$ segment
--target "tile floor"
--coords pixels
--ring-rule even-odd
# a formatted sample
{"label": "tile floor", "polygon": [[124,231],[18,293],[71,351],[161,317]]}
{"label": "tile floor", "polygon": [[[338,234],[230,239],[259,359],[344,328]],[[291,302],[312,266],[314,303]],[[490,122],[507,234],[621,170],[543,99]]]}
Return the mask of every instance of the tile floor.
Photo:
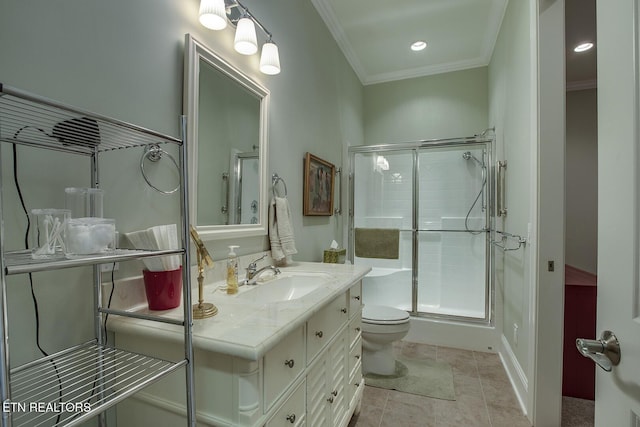
{"label": "tile floor", "polygon": [[563,396],[562,411],[562,427],[594,427],[594,410],[595,402],[590,400],[581,399]]}
{"label": "tile floor", "polygon": [[[452,368],[457,401],[448,401],[366,386],[364,393],[360,416],[351,420],[349,427],[451,427],[455,426],[474,427],[532,427],[523,414],[500,360],[497,354],[463,350],[401,341],[395,347],[395,351],[410,357],[425,357],[448,362]],[[563,398],[563,427],[593,427],[593,402],[579,399]]]}

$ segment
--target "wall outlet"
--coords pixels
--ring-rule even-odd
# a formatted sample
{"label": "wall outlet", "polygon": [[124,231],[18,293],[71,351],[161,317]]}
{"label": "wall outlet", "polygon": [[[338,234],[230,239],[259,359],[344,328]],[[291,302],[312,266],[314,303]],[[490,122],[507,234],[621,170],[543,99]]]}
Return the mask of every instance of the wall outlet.
{"label": "wall outlet", "polygon": [[513,326],[513,342],[515,347],[517,347],[518,343],[518,325],[514,323]]}
{"label": "wall outlet", "polygon": [[[109,273],[114,269],[113,267],[113,263],[108,263],[104,264],[100,264],[100,271],[103,273]],[[115,265],[115,271],[119,270],[119,262],[116,262]]]}

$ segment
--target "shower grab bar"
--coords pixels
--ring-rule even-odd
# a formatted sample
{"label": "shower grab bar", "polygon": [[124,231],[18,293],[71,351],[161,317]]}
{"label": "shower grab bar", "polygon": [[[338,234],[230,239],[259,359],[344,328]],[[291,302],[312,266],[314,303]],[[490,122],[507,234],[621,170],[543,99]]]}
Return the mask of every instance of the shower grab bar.
{"label": "shower grab bar", "polygon": [[342,206],[341,208],[342,202],[342,178],[341,171],[342,173],[342,168],[338,167],[335,172],[335,176],[339,178],[339,184],[338,188],[339,192],[339,196],[338,201],[339,201],[339,205],[338,207],[334,209],[334,214],[337,215],[341,215],[342,213]]}
{"label": "shower grab bar", "polygon": [[[521,236],[498,230],[495,230],[495,233],[499,234],[502,236],[500,240],[493,240],[491,243],[505,252],[518,250],[527,243],[527,239]],[[508,247],[508,240],[510,239],[514,240],[518,243],[518,247]]]}
{"label": "shower grab bar", "polygon": [[502,161],[497,161],[497,216],[507,216],[507,208],[505,207],[506,191],[505,185],[506,183],[505,174],[507,166],[507,160]]}

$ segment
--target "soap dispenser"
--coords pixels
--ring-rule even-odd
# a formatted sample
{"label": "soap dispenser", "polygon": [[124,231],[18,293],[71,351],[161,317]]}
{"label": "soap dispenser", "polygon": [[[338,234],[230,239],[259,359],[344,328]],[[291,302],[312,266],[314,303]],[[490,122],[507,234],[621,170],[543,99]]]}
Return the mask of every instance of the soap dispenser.
{"label": "soap dispenser", "polygon": [[230,252],[228,253],[227,264],[227,275],[226,279],[227,287],[227,294],[236,294],[238,291],[238,259],[237,254],[233,251],[240,246],[234,245],[229,245]]}

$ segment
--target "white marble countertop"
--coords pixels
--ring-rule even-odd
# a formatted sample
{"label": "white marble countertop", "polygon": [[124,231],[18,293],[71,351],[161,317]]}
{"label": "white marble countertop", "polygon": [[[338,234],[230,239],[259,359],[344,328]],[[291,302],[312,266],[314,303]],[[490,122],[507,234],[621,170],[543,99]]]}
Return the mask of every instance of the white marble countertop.
{"label": "white marble countertop", "polygon": [[[270,283],[274,283],[278,280],[268,281],[252,286],[241,286],[237,295],[229,295],[218,287],[225,286],[224,281],[210,282],[205,280],[204,293],[204,300],[214,304],[218,309],[218,314],[208,319],[194,320],[193,330],[193,343],[196,348],[230,355],[250,360],[257,360],[261,357],[287,334],[306,322],[313,314],[364,276],[371,267],[340,264],[294,262],[288,266],[280,268],[282,275],[309,273],[313,274],[324,273],[328,274],[328,280],[313,291],[295,300],[270,303],[266,303],[239,296],[260,287],[267,291]],[[111,316],[108,322],[108,329],[116,333],[137,334],[183,344],[184,330],[181,326],[118,316]],[[164,311],[149,311],[146,306],[146,302],[140,303],[138,290],[138,303],[123,308],[141,313],[159,315],[181,320],[183,316],[183,307]],[[197,281],[192,279],[192,303],[198,303]]]}

